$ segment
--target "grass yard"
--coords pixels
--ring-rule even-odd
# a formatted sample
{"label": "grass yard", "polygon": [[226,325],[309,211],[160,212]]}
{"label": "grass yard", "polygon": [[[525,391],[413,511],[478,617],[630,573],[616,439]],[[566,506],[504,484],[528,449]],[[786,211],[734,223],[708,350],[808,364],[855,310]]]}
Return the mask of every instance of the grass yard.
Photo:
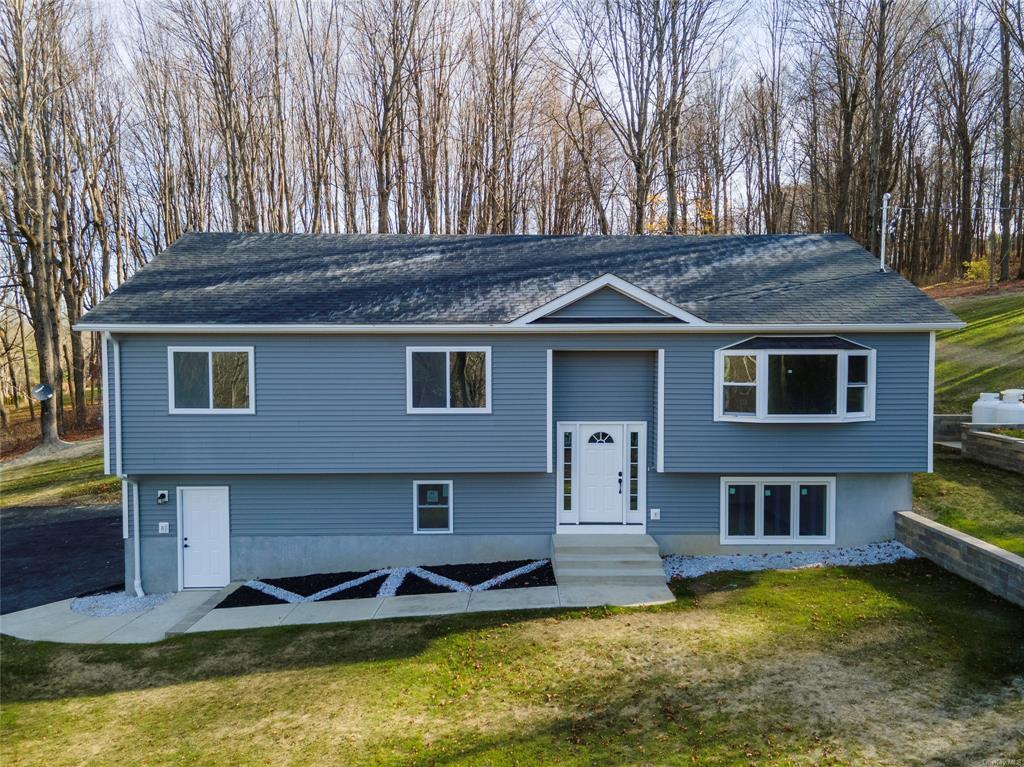
{"label": "grass yard", "polygon": [[64,503],[83,504],[118,502],[120,497],[119,480],[103,475],[103,455],[91,455],[86,457],[69,459],[63,458],[13,469],[3,466],[0,470],[0,508],[19,506],[44,506]]}
{"label": "grass yard", "polygon": [[915,509],[932,519],[1020,555],[1024,557],[1024,476],[961,458],[955,454],[935,452],[934,474],[916,474],[914,480]]}
{"label": "grass yard", "polygon": [[1024,387],[1024,291],[1014,291],[1000,294],[943,299],[942,303],[968,324],[962,330],[938,332],[936,346],[935,413],[967,413],[980,392]]}
{"label": "grass yard", "polygon": [[4,765],[159,764],[583,765],[600,764],[802,765],[899,764],[931,760],[946,765],[1008,764],[1024,757],[1024,612],[921,560],[888,566],[757,573],[720,573],[676,586],[678,602],[660,608],[488,614],[186,635],[149,647],[55,645],[2,638],[2,756]]}

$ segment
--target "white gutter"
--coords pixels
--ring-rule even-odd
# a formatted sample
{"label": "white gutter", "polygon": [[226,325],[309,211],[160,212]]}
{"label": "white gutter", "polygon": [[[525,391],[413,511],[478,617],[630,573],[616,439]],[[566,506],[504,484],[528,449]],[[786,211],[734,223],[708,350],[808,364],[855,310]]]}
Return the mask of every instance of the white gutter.
{"label": "white gutter", "polygon": [[962,328],[966,324],[959,321],[914,323],[776,324],[708,324],[704,325],[627,323],[591,324],[541,324],[518,326],[503,323],[487,324],[440,324],[434,325],[408,324],[348,325],[322,324],[107,324],[79,323],[74,326],[75,331],[157,334],[319,334],[339,335],[360,334],[530,334],[601,333],[646,334],[728,333],[765,333],[921,332]]}
{"label": "white gutter", "polygon": [[141,569],[141,539],[138,483],[131,480],[132,492],[133,520],[133,585],[136,596],[141,597],[145,596],[142,586]]}

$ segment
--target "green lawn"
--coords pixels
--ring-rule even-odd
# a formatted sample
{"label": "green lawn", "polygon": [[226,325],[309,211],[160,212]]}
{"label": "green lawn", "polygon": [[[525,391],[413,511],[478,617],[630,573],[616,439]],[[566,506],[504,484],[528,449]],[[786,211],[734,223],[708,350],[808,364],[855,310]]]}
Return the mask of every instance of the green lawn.
{"label": "green lawn", "polygon": [[103,476],[103,456],[93,455],[74,459],[58,459],[15,469],[0,468],[0,507],[53,505],[63,503],[85,504],[92,503],[113,503],[119,500],[119,483],[116,478]]}
{"label": "green lawn", "polygon": [[1024,758],[1024,702],[1013,682],[1024,674],[1024,613],[924,561],[878,567],[716,574],[677,587],[678,601],[662,608],[487,614],[187,635],[147,647],[55,645],[2,638],[2,756],[6,765],[302,764],[387,765],[685,764],[722,765],[979,764]]}
{"label": "green lawn", "polygon": [[914,485],[915,507],[930,518],[1018,554],[1024,556],[1024,476],[961,458],[953,454],[936,452],[934,474],[915,474]]}
{"label": "green lawn", "polygon": [[937,334],[935,413],[967,413],[980,392],[1024,387],[1024,292],[1013,292],[1000,295],[946,299],[941,302],[969,324],[959,331],[945,331]]}

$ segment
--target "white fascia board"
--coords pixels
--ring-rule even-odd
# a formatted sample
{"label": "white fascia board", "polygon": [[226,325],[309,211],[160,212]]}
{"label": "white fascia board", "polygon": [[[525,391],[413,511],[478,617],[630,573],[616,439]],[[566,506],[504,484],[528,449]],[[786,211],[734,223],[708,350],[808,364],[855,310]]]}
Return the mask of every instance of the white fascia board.
{"label": "white fascia board", "polygon": [[653,323],[599,324],[567,324],[515,325],[502,323],[490,324],[388,324],[350,325],[324,324],[126,324],[81,322],[74,326],[75,332],[97,332],[155,334],[262,334],[289,335],[321,334],[334,335],[361,334],[524,334],[611,333],[634,334],[737,333],[785,333],[920,332],[961,329],[966,326],[964,322],[928,323],[798,324],[705,324],[697,325]]}
{"label": "white fascia board", "polygon": [[935,384],[936,342],[936,334],[933,330],[929,335],[929,366],[927,399],[928,403],[927,466],[927,472],[931,474],[934,470],[934,406]]}
{"label": "white fascia board", "polygon": [[704,320],[670,303],[647,291],[612,274],[605,274],[572,290],[516,319],[510,324],[520,326],[529,324],[604,288],[610,288],[635,301],[667,316],[675,318],[692,325],[703,325],[707,324]]}

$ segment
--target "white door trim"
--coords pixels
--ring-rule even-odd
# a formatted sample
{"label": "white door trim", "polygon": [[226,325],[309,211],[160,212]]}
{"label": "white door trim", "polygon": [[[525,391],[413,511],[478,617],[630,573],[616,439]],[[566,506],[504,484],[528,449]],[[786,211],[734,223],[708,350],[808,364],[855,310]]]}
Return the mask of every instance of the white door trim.
{"label": "white door trim", "polygon": [[[555,475],[555,530],[557,534],[646,533],[647,512],[646,505],[647,473],[647,421],[642,421],[560,421],[556,424],[555,447],[557,454],[557,471]],[[625,488],[623,495],[623,522],[615,524],[580,524],[579,519],[579,472],[581,449],[580,438],[581,428],[609,424],[623,425],[623,465]],[[628,505],[629,431],[639,431],[638,492],[638,507],[639,521],[627,524]],[[571,513],[563,510],[564,455],[563,435],[567,430],[573,434],[571,458]]]}
{"label": "white door trim", "polygon": [[[176,487],[176,523],[177,533],[178,591],[185,591],[184,580],[184,553],[182,499],[184,490],[222,489],[227,492],[228,500],[228,520],[229,530],[226,550],[230,569],[230,486],[224,485],[187,485]],[[208,587],[189,587],[193,588],[210,588]]]}

